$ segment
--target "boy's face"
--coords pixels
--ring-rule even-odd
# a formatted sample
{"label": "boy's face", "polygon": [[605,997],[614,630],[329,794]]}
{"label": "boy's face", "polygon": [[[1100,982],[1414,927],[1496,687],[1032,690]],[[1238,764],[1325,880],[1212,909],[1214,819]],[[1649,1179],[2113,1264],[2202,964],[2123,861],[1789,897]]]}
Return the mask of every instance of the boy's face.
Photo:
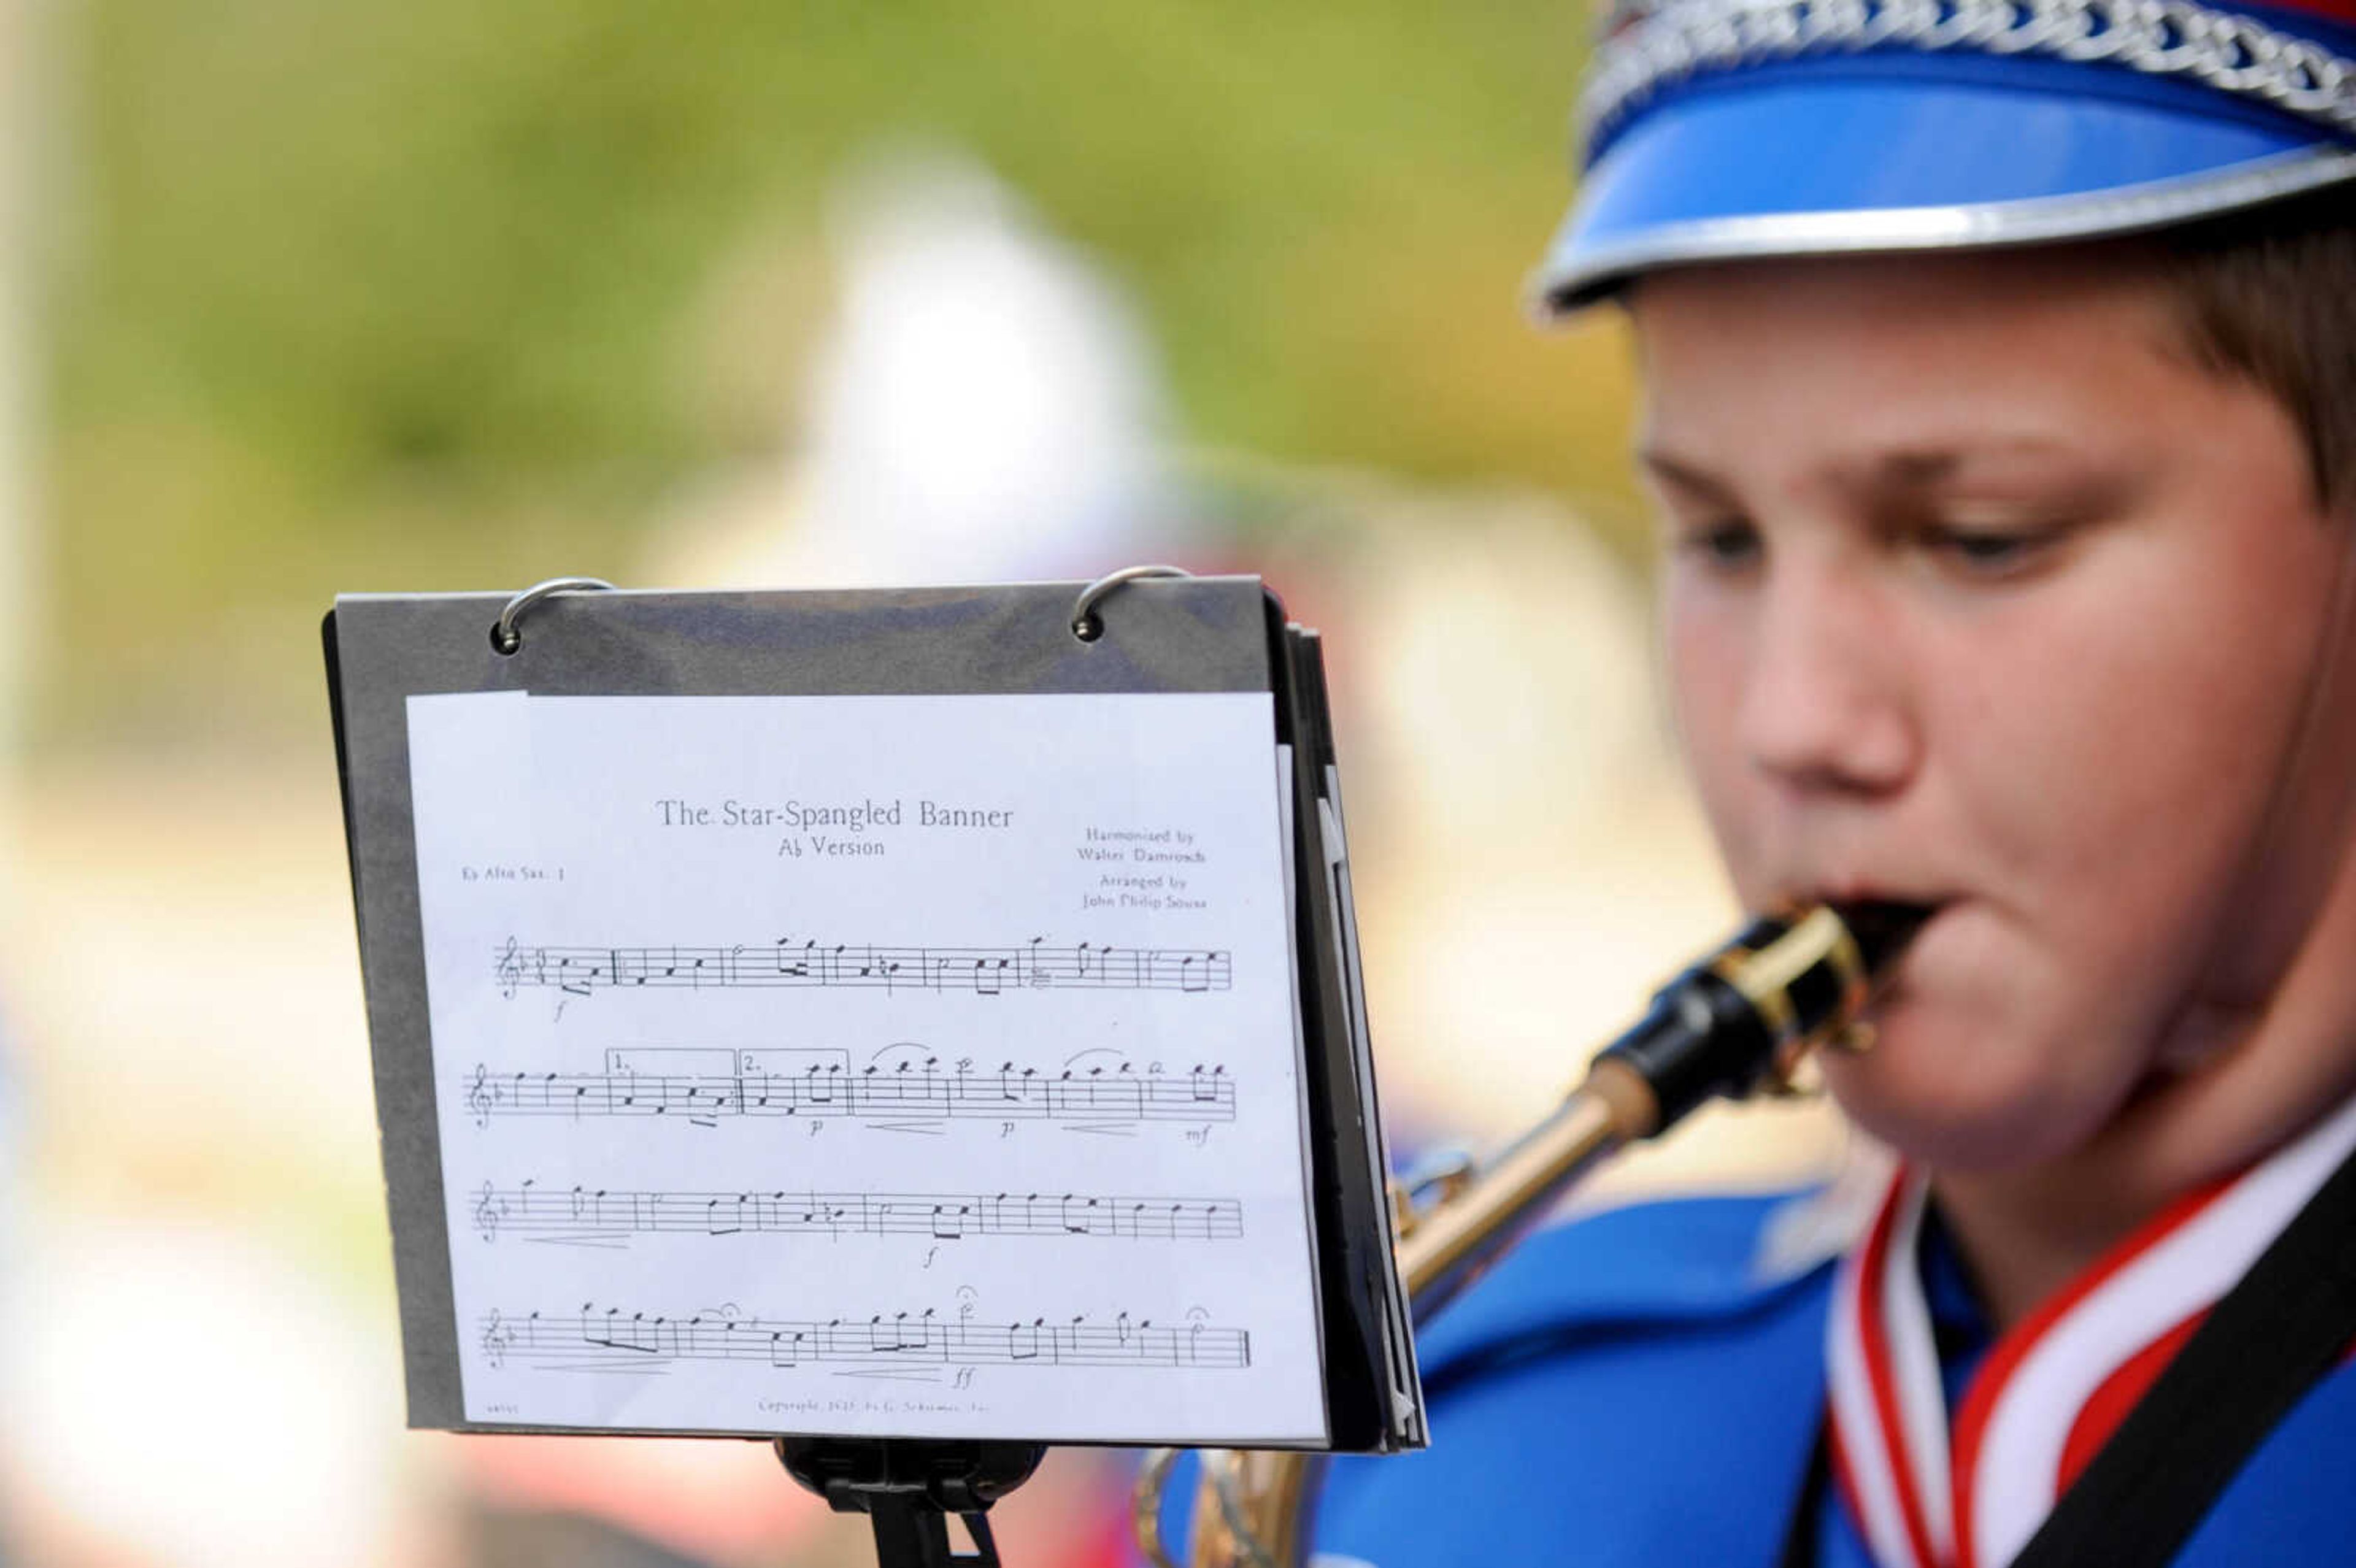
{"label": "boy's face", "polygon": [[1879,1013],[1879,1049],[1828,1068],[1849,1112],[1904,1151],[1954,1168],[2006,1167],[2064,1156],[2106,1125],[2136,1090],[2216,1044],[2204,1026],[2261,998],[2271,976],[2220,962],[2243,924],[2312,905],[2319,865],[2340,866],[2345,846],[2295,810],[2291,757],[2347,534],[2321,513],[2297,426],[2271,395],[2197,366],[2158,285],[2099,251],[2039,255],[1779,263],[1687,270],[1646,281],[1632,302],[1649,388],[1641,458],[1660,502],[1666,644],[1676,716],[1691,767],[1741,897],[1754,909],[1788,898],[1876,896],[1937,905]]}

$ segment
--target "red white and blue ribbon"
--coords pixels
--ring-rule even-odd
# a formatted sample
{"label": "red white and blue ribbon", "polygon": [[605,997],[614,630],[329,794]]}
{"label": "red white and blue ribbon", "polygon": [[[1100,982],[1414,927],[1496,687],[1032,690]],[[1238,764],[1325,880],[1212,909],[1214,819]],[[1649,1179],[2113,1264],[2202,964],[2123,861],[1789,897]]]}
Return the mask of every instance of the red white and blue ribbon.
{"label": "red white and blue ribbon", "polygon": [[2166,1209],[1997,1341],[1977,1371],[1958,1412],[1947,1410],[1917,1253],[1929,1183],[1919,1171],[1899,1170],[1862,1243],[1845,1255],[1837,1273],[1828,1335],[1829,1406],[1835,1479],[1879,1568],[2004,1568],[2028,1543],[2061,1496],[2219,1301],[2356,1147],[2354,1100],[2243,1175],[2189,1194]]}

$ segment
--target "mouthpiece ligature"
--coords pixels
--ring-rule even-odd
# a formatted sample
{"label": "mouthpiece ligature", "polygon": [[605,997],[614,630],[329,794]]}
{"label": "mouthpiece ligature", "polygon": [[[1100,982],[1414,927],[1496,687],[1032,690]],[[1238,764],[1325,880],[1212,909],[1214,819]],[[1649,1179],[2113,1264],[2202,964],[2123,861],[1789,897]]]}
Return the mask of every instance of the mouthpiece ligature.
{"label": "mouthpiece ligature", "polygon": [[1871,1035],[1860,1019],[1875,985],[1930,915],[1925,908],[1890,902],[1866,902],[1839,907],[1824,904],[1758,918],[1730,942],[1676,977],[1659,991],[1644,1018],[1597,1057],[1605,1090],[1635,1088],[1612,1083],[1622,1069],[1638,1080],[1652,1105],[1630,1134],[1644,1137],[1666,1129],[1708,1098],[1788,1086],[1808,1052],[1818,1046],[1863,1050]]}

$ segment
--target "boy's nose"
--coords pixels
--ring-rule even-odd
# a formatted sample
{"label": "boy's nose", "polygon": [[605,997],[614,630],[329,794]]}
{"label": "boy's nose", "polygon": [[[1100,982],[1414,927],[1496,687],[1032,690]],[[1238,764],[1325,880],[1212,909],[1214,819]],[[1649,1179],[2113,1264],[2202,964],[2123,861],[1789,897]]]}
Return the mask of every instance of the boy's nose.
{"label": "boy's nose", "polygon": [[1905,699],[1905,660],[1870,584],[1834,567],[1812,565],[1778,570],[1763,589],[1750,649],[1737,734],[1751,765],[1785,789],[1866,797],[1901,790],[1919,766],[1922,746],[1916,720]]}

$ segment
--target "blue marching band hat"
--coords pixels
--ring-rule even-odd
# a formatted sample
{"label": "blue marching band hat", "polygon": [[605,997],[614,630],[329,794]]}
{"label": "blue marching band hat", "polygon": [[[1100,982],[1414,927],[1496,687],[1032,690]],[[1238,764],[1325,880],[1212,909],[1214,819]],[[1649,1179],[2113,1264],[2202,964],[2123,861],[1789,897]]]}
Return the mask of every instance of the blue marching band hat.
{"label": "blue marching band hat", "polygon": [[2356,0],[1619,0],[1600,39],[1579,112],[1585,155],[1580,192],[1535,279],[1540,305],[1551,315],[1569,311],[1655,267],[1736,259],[1963,249],[2085,239],[2155,229],[2337,186],[2356,205]]}

